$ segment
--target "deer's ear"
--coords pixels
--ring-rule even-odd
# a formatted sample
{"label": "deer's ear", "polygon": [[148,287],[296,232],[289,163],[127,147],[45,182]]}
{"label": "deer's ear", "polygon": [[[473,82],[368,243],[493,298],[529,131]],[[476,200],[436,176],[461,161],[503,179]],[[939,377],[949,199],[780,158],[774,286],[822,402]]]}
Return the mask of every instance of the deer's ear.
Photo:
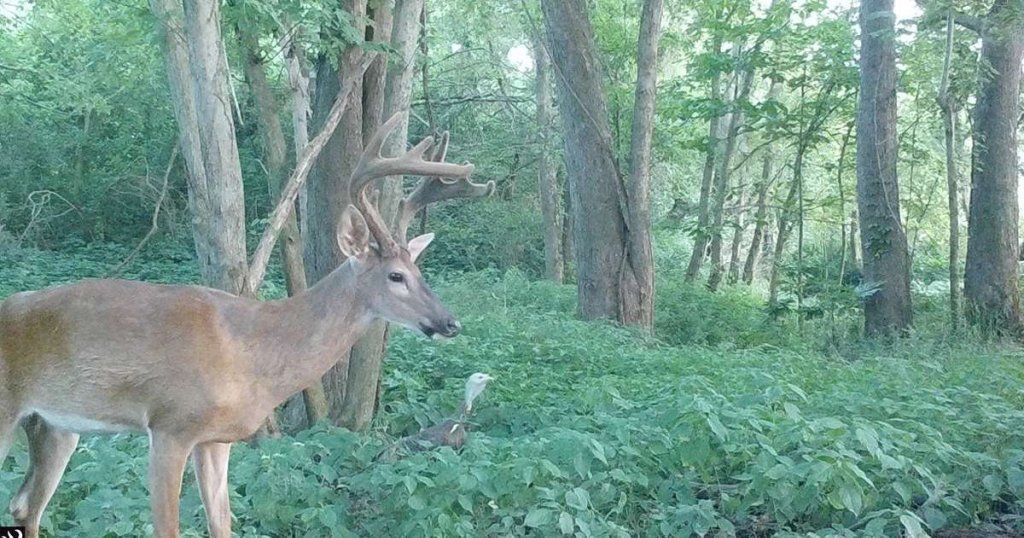
{"label": "deer's ear", "polygon": [[365,219],[358,209],[352,205],[348,205],[343,211],[337,232],[337,239],[341,252],[349,258],[364,258],[370,251],[369,239],[369,231]]}
{"label": "deer's ear", "polygon": [[408,249],[411,260],[415,263],[418,258],[434,238],[434,233],[427,233],[414,238],[408,242]]}

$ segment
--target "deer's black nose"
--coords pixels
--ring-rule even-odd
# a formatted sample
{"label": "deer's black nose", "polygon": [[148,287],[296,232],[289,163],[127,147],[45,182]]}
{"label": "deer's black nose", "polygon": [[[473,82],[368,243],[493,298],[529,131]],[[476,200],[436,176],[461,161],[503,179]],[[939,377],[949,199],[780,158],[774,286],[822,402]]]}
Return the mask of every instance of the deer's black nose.
{"label": "deer's black nose", "polygon": [[459,334],[461,330],[461,325],[459,321],[454,318],[449,318],[445,323],[443,335],[447,337],[453,337]]}

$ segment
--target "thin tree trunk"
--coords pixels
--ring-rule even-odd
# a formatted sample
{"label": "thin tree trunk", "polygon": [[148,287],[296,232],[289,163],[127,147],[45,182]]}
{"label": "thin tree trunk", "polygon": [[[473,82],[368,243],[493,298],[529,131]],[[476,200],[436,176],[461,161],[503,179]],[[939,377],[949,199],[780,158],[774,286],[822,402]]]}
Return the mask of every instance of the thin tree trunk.
{"label": "thin tree trunk", "polygon": [[743,275],[743,282],[749,286],[753,283],[757,262],[760,257],[768,215],[767,204],[768,195],[771,189],[773,174],[773,159],[772,146],[768,146],[763,157],[761,181],[758,186],[754,229],[749,250],[744,264]]}
{"label": "thin tree trunk", "polygon": [[840,268],[838,282],[841,286],[843,284],[846,272],[848,258],[847,251],[848,253],[847,241],[853,241],[853,233],[849,230],[845,220],[846,216],[846,201],[845,190],[843,182],[843,174],[848,146],[853,134],[853,130],[855,126],[855,122],[850,122],[841,142],[839,160],[837,168],[837,186],[839,202],[839,211],[841,226],[840,263]]}
{"label": "thin tree trunk", "polygon": [[712,292],[718,289],[724,270],[722,251],[723,241],[724,204],[728,195],[731,171],[730,167],[732,156],[735,152],[739,136],[739,131],[744,121],[744,115],[740,103],[748,98],[753,79],[753,70],[749,69],[741,73],[737,73],[737,78],[730,116],[723,153],[718,162],[715,174],[713,203],[711,209],[712,218],[710,248],[711,270],[707,285]]}
{"label": "thin tree trunk", "polygon": [[957,109],[949,90],[949,85],[954,33],[954,18],[951,10],[947,15],[946,40],[943,68],[937,100],[943,115],[944,130],[949,230],[949,274],[950,294],[949,298],[951,327],[954,331],[959,328],[960,324],[959,231],[959,209],[957,201],[958,185],[956,162],[956,119]]}
{"label": "thin tree trunk", "polygon": [[860,88],[857,119],[857,185],[861,235],[864,252],[863,271],[865,282],[878,289],[864,299],[865,331],[869,336],[897,333],[907,330],[912,322],[907,243],[900,215],[899,192],[897,175],[895,18],[891,16],[894,0],[864,0],[861,5],[860,21],[862,41],[860,71]]}
{"label": "thin tree trunk", "polygon": [[562,232],[561,193],[557,180],[555,163],[552,154],[554,149],[552,124],[554,116],[554,108],[551,95],[550,60],[542,42],[543,36],[537,35],[534,39],[536,86],[536,119],[537,123],[539,152],[537,165],[540,203],[542,216],[545,259],[545,278],[561,284],[564,273],[564,260],[562,256],[563,247],[561,241]]}
{"label": "thin tree trunk", "polygon": [[[268,83],[262,54],[259,49],[257,36],[251,33],[252,25],[244,21],[237,28],[237,34],[244,53],[244,70],[253,98],[257,115],[257,123],[264,147],[264,158],[269,177],[271,199],[278,200],[285,174],[286,143],[273,94]],[[281,252],[288,295],[292,296],[302,292],[307,288],[301,252],[301,240],[294,211],[286,222],[281,234]]]}
{"label": "thin tree trunk", "polygon": [[627,325],[637,325],[648,330],[653,330],[655,284],[651,229],[650,191],[651,187],[651,152],[657,80],[658,41],[660,36],[663,11],[663,0],[644,0],[638,40],[637,64],[638,68],[631,131],[630,157],[631,177],[626,186],[627,206],[627,248],[629,260],[624,275],[627,281],[633,281],[628,287],[635,287],[635,294],[622,291],[620,321]]}
{"label": "thin tree trunk", "polygon": [[974,112],[974,129],[972,163],[972,183],[968,221],[968,237],[964,286],[967,320],[984,330],[1018,337],[1022,331],[1018,276],[1018,175],[1017,136],[1022,57],[1024,53],[1024,16],[1018,3],[1007,0],[996,0],[986,19],[982,35],[983,80],[977,96]]}
{"label": "thin tree trunk", "polygon": [[734,210],[734,231],[731,246],[728,270],[728,283],[736,283],[739,279],[740,274],[741,258],[740,252],[745,229],[744,208],[748,200],[745,185],[740,185],[739,192],[736,206]]}
{"label": "thin tree trunk", "polygon": [[[711,117],[709,124],[709,136],[705,153],[705,160],[698,203],[698,217],[693,249],[684,277],[686,282],[692,282],[697,278],[706,255],[710,237],[710,227],[711,213],[710,206],[716,159],[721,138],[720,134],[722,118],[721,114],[716,114]],[[721,76],[719,72],[715,71],[710,82],[710,100],[717,105],[722,101]],[[713,39],[712,52],[720,55],[723,41],[717,36]]]}
{"label": "thin tree trunk", "polygon": [[[305,64],[304,53],[297,35],[293,33],[285,37],[286,41],[284,44],[286,65],[291,94],[292,125],[294,153],[297,159],[302,155],[309,142],[309,119],[311,115],[308,71]],[[286,411],[293,407],[301,407],[305,417],[307,428],[324,419],[328,413],[328,405],[322,382],[318,382],[301,392],[301,400],[294,398],[285,405]],[[299,208],[298,216],[299,238],[306,236],[307,188],[304,184],[300,191],[298,204]],[[305,269],[303,261],[303,278],[305,281]]]}
{"label": "thin tree trunk", "polygon": [[792,222],[796,215],[794,209],[800,188],[804,155],[806,148],[802,141],[798,146],[793,168],[793,176],[788,193],[778,217],[778,228],[775,245],[773,250],[772,263],[769,282],[769,305],[775,307],[778,303],[778,296],[781,283],[781,266],[786,242],[790,233]]}

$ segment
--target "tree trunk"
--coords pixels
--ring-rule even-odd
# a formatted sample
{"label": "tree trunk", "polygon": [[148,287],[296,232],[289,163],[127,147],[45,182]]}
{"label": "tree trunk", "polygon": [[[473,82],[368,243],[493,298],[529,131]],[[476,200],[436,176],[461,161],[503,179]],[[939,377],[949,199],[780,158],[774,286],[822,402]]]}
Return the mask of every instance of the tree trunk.
{"label": "tree trunk", "polygon": [[[283,45],[291,95],[292,124],[294,152],[297,160],[302,154],[309,142],[309,131],[308,124],[311,111],[310,107],[309,78],[302,47],[296,34],[286,36]],[[300,408],[304,415],[307,427],[313,425],[327,417],[328,405],[322,382],[317,382],[302,392],[301,399],[294,398],[285,405],[286,413],[292,408]],[[303,184],[299,197],[298,218],[293,217],[298,223],[299,233],[298,237],[305,237],[308,207],[307,186]],[[303,261],[304,281],[306,273]]]}
{"label": "tree trunk", "polygon": [[[379,403],[380,374],[386,349],[388,323],[378,320],[372,324],[354,345],[350,355],[343,402],[338,414],[340,424],[353,431],[365,430],[372,420]],[[364,145],[382,123],[387,103],[385,85],[389,80],[386,57],[382,56],[375,59],[364,75],[362,96],[363,112],[362,136]],[[378,183],[377,205],[382,217],[389,223],[395,220],[399,201],[401,197],[401,178],[385,178]],[[368,40],[384,43],[391,43],[393,27],[392,2],[383,1],[373,9],[373,33],[366,36]],[[398,133],[390,137],[382,154],[393,155],[404,149],[407,137],[407,128],[400,128]],[[397,62],[404,66],[404,57]],[[396,49],[403,51],[398,43]]]}
{"label": "tree trunk", "polygon": [[663,12],[663,0],[644,0],[638,40],[637,75],[631,133],[630,155],[631,177],[626,186],[627,204],[627,243],[629,262],[627,280],[635,280],[635,299],[627,295],[620,299],[622,311],[620,321],[627,325],[638,325],[649,330],[653,329],[655,280],[651,230],[650,192],[651,188],[651,152],[656,95],[658,46]]}
{"label": "tree trunk", "polygon": [[551,94],[550,61],[540,35],[534,37],[536,85],[536,113],[539,151],[537,168],[538,175],[540,206],[542,215],[545,259],[545,278],[561,284],[564,273],[564,263],[561,240],[562,233],[561,192],[557,180],[555,163],[552,154],[554,149],[552,124],[554,116],[554,108]]}
{"label": "tree trunk", "polygon": [[[843,181],[843,174],[848,146],[853,134],[853,130],[855,126],[855,122],[850,122],[845,133],[840,146],[840,153],[837,168],[837,187],[839,203],[839,214],[841,225],[840,264],[840,268],[838,281],[839,285],[843,285],[847,268],[847,262],[851,259],[848,255],[848,242],[852,242],[855,234],[847,225],[846,218],[846,202],[845,189]],[[857,263],[855,257],[853,257],[853,263]]]}
{"label": "tree trunk", "polygon": [[[362,95],[362,77],[353,83],[349,102],[338,128],[327,143],[308,180],[307,231],[304,243],[304,253],[307,275],[311,283],[320,280],[345,261],[336,238],[337,224],[345,207],[352,202],[346,184],[361,153],[363,144]],[[317,72],[313,111],[313,122],[317,129],[323,124],[341,84],[342,77],[350,76],[357,71],[359,53],[357,47],[351,46],[342,51],[337,63],[322,55],[317,62]],[[347,383],[350,349],[324,376],[324,388],[328,404],[328,418],[335,424],[341,423]],[[365,0],[345,0],[344,7],[357,21],[366,19]]]}
{"label": "tree trunk", "polygon": [[896,108],[895,18],[893,14],[893,0],[863,0],[860,14],[861,36],[860,86],[857,119],[857,185],[861,235],[864,254],[863,267],[864,282],[879,288],[864,300],[865,331],[869,336],[890,334],[907,330],[912,322],[907,244],[900,214],[898,181],[896,174],[897,153]]}
{"label": "tree trunk", "polygon": [[743,282],[750,286],[753,281],[757,263],[761,253],[762,242],[768,217],[767,204],[768,195],[771,189],[773,170],[773,159],[772,146],[767,146],[762,162],[762,171],[761,180],[758,186],[754,229],[749,250],[743,267]]}
{"label": "tree trunk", "polygon": [[[698,217],[693,249],[684,277],[686,282],[693,282],[699,274],[707,253],[707,249],[710,238],[710,227],[711,213],[710,209],[712,188],[718,147],[721,142],[721,128],[722,116],[717,113],[711,117],[709,124],[709,136],[705,153],[705,160],[702,177],[701,188],[698,201]],[[710,100],[718,106],[722,98],[721,81],[721,75],[717,70],[712,77],[710,85]],[[720,54],[722,47],[722,39],[716,36],[713,41],[712,51],[716,54]]]}
{"label": "tree trunk", "polygon": [[954,27],[954,17],[951,11],[947,16],[946,40],[943,69],[937,100],[943,115],[947,188],[948,217],[949,221],[949,274],[950,294],[949,298],[951,327],[954,331],[959,328],[961,319],[960,312],[959,243],[959,209],[957,201],[958,185],[956,162],[956,123],[957,107],[949,91],[949,82],[953,49]]}
{"label": "tree trunk", "polygon": [[781,265],[787,239],[791,229],[792,221],[796,215],[794,209],[800,189],[803,161],[806,147],[802,140],[798,146],[793,167],[793,176],[788,193],[778,217],[778,229],[772,257],[772,264],[769,281],[769,305],[773,307],[778,304],[778,296],[781,283]]}
{"label": "tree trunk", "polygon": [[630,231],[626,228],[638,220],[628,216],[627,196],[613,158],[613,148],[600,64],[585,0],[542,0],[541,5],[544,13],[548,44],[556,74],[565,156],[570,187],[580,316],[585,320],[607,318],[630,324],[645,323],[648,305],[643,302],[653,298],[650,289],[639,289],[643,273],[652,262],[648,259],[632,259],[632,254],[644,246],[628,244]]}
{"label": "tree trunk", "polygon": [[[245,55],[244,69],[254,102],[257,115],[257,122],[265,153],[264,158],[269,177],[271,199],[278,199],[283,180],[285,179],[286,143],[273,94],[266,77],[264,61],[259,48],[257,36],[250,32],[253,25],[243,22],[236,30]],[[294,211],[286,221],[281,233],[281,252],[288,296],[293,296],[304,291],[307,287],[302,257],[302,248],[297,221]]]}
{"label": "tree trunk", "polygon": [[728,272],[728,279],[729,283],[735,283],[739,280],[741,263],[740,256],[741,245],[743,241],[743,236],[745,229],[744,220],[745,206],[747,202],[747,195],[745,186],[741,184],[736,206],[734,210],[734,231],[731,245],[730,258]]}
{"label": "tree trunk", "polygon": [[1018,180],[1017,133],[1022,54],[1024,50],[1024,13],[1009,0],[996,0],[987,18],[982,34],[983,79],[975,104],[972,164],[972,185],[968,218],[968,238],[964,286],[967,320],[986,331],[1017,336],[1022,333],[1018,279]]}
{"label": "tree trunk", "polygon": [[729,189],[729,181],[731,172],[730,165],[739,137],[739,131],[743,124],[744,116],[740,103],[748,98],[753,79],[753,70],[748,68],[745,72],[738,73],[732,101],[732,109],[727,130],[724,151],[718,163],[715,175],[713,203],[710,211],[712,216],[710,247],[711,270],[707,285],[711,291],[716,291],[720,283],[724,269],[722,252],[723,238],[724,207]]}
{"label": "tree trunk", "polygon": [[213,1],[188,0],[183,8],[179,0],[151,0],[150,5],[163,30],[169,86],[175,115],[179,128],[179,142],[188,172],[189,198],[192,216],[192,226],[201,277],[204,284],[236,294],[240,292],[247,271],[242,180],[229,97],[227,67],[224,61],[224,45],[221,39],[219,5]]}

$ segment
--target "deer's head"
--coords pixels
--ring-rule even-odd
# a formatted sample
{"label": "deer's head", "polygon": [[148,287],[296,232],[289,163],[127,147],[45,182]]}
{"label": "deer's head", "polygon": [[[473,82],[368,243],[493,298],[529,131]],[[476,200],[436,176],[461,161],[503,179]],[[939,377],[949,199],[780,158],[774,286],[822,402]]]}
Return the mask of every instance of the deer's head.
{"label": "deer's head", "polygon": [[[458,165],[444,162],[449,137],[445,132],[436,149],[428,159],[425,153],[433,147],[433,138],[429,137],[401,157],[385,158],[380,155],[383,142],[402,118],[397,113],[383,125],[367,144],[349,182],[350,196],[354,203],[344,210],[338,230],[339,248],[349,259],[362,291],[369,294],[367,300],[374,316],[421,331],[429,337],[454,337],[462,327],[428,286],[415,263],[433,238],[434,234],[425,234],[406,241],[407,229],[416,213],[431,203],[453,198],[470,198],[486,196],[493,192],[495,183],[477,184],[468,180],[474,165]],[[401,204],[397,229],[393,235],[367,196],[367,189],[375,178],[406,174],[423,176],[421,183]]]}

